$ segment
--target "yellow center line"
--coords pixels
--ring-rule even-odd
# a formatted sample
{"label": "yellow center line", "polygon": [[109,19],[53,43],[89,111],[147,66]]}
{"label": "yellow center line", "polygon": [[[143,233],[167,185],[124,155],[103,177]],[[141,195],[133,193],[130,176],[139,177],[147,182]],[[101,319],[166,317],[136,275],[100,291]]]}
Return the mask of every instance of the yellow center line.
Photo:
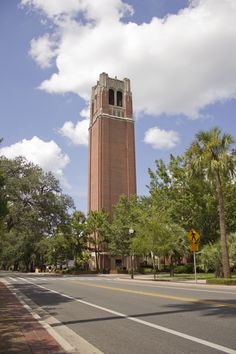
{"label": "yellow center line", "polygon": [[109,286],[101,285],[97,285],[77,280],[81,285],[85,285],[91,287],[105,289],[119,292],[123,292],[133,294],[141,295],[145,296],[156,297],[164,299],[176,300],[186,302],[199,303],[211,305],[218,307],[236,308],[236,304],[231,304],[215,301],[198,299],[187,297],[183,297],[168,295],[156,293],[141,291],[137,290],[133,290],[122,288],[117,288]]}

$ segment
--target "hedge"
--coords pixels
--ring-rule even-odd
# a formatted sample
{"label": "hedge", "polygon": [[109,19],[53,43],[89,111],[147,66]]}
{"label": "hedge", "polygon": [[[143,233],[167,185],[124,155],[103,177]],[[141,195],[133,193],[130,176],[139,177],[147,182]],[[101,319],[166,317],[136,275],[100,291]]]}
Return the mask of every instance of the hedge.
{"label": "hedge", "polygon": [[206,284],[221,285],[219,284],[224,285],[236,285],[236,279],[226,278],[211,278],[213,279],[208,279],[206,280]]}
{"label": "hedge", "polygon": [[177,274],[190,274],[194,272],[194,265],[191,263],[187,263],[189,264],[182,265],[178,265],[174,267],[174,273]]}

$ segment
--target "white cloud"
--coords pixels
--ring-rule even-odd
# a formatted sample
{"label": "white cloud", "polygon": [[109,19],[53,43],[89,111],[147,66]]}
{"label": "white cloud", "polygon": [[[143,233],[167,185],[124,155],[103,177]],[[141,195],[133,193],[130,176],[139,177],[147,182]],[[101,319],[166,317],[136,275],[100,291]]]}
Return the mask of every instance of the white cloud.
{"label": "white cloud", "polygon": [[87,19],[98,20],[102,19],[108,21],[112,20],[115,18],[121,18],[124,14],[133,12],[132,7],[121,0],[60,0],[21,0],[21,5],[30,7],[41,11],[44,15],[57,21],[66,16],[75,17],[81,11]]}
{"label": "white cloud", "polygon": [[178,144],[180,140],[178,132],[171,130],[167,131],[161,129],[157,127],[152,127],[154,128],[151,128],[145,132],[144,141],[146,144],[150,144],[154,149],[169,149],[173,148]]}
{"label": "white cloud", "polygon": [[80,121],[78,121],[75,125],[73,122],[69,121],[65,122],[62,128],[60,128],[58,132],[63,136],[67,137],[73,144],[78,145],[83,145],[87,146],[88,144],[88,133],[89,123],[89,119],[85,119]]}
{"label": "white cloud", "polygon": [[[56,49],[56,59],[57,71],[49,78],[41,83],[40,88],[48,92],[55,93],[75,92],[87,101],[90,97],[91,86],[95,84],[99,74],[105,71],[111,76],[126,77],[131,78],[134,101],[134,106],[137,111],[157,115],[164,113],[169,114],[183,114],[196,118],[202,108],[217,101],[222,101],[236,97],[236,20],[236,0],[192,0],[189,6],[175,15],[171,15],[163,19],[153,18],[150,23],[137,24],[133,22],[123,23],[121,19],[124,13],[131,13],[132,9],[123,0],[21,0],[22,5],[29,6],[41,11],[54,22],[54,35],[58,37],[58,45]],[[77,18],[78,13],[82,17],[80,22]]]}
{"label": "white cloud", "polygon": [[20,156],[24,157],[29,161],[40,166],[46,172],[50,171],[54,173],[56,177],[60,179],[64,186],[69,187],[68,183],[65,178],[63,172],[64,169],[70,160],[67,154],[64,154],[61,149],[53,140],[46,142],[40,139],[36,135],[30,140],[23,139],[22,141],[16,143],[9,146],[0,148],[0,154],[10,159]]}
{"label": "white cloud", "polygon": [[29,53],[31,56],[37,63],[39,65],[43,68],[47,68],[51,66],[51,61],[53,57],[55,57],[56,53],[54,49],[53,50],[54,45],[53,41],[50,38],[48,34],[45,34],[45,35],[36,39],[32,39],[30,43],[31,47],[30,48]]}

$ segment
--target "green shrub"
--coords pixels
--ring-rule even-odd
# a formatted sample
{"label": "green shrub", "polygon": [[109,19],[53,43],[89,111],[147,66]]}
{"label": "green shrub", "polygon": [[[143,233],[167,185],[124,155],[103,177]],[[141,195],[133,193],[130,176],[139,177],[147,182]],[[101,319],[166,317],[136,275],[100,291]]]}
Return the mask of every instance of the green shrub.
{"label": "green shrub", "polygon": [[140,268],[149,268],[153,269],[153,265],[151,264],[146,263],[148,262],[142,262],[144,263],[140,263]]}
{"label": "green shrub", "polygon": [[[136,275],[138,275],[140,273],[136,270],[134,270],[133,274]],[[132,274],[132,270],[130,268],[128,271],[128,274]]]}
{"label": "green shrub", "polygon": [[117,273],[120,274],[128,274],[128,270],[127,269],[123,269],[117,268]]}
{"label": "green shrub", "polygon": [[207,279],[206,281],[206,284],[225,285],[236,285],[236,279],[226,278],[215,278],[211,279]]}
{"label": "green shrub", "polygon": [[152,268],[148,267],[141,267],[138,269],[139,273],[144,274],[149,274],[153,273],[153,268],[151,267]]}
{"label": "green shrub", "polygon": [[62,273],[65,274],[69,273],[69,269],[68,268],[64,268],[63,270],[62,268]]}
{"label": "green shrub", "polygon": [[191,263],[184,265],[179,265],[174,267],[174,273],[177,274],[190,274],[194,272],[194,265]]}

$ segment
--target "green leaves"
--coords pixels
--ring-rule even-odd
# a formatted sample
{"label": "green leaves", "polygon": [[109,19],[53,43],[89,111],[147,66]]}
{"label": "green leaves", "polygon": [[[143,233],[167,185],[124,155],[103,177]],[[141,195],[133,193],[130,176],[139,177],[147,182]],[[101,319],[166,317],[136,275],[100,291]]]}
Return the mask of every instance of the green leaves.
{"label": "green leaves", "polygon": [[131,196],[129,199],[127,196],[121,196],[119,201],[114,208],[112,217],[111,230],[111,234],[109,246],[109,250],[112,255],[128,256],[132,254],[132,241],[133,235],[128,231],[132,228],[136,233],[136,226],[138,221],[141,216],[142,212],[142,204],[141,200],[135,196]]}
{"label": "green leaves", "polygon": [[233,138],[230,134],[223,134],[219,128],[215,127],[209,131],[200,131],[196,136],[196,140],[191,144],[190,148],[186,151],[186,156],[188,160],[189,172],[195,174],[202,173],[209,179],[213,179],[214,181],[216,171],[222,175],[226,175],[232,177],[235,173],[235,160],[233,156],[230,152],[231,145],[235,142]]}
{"label": "green leaves", "polygon": [[[8,212],[3,221],[5,230],[5,235],[4,248],[0,259],[8,266],[16,261],[21,262],[24,269],[28,270],[31,262],[40,258],[38,243],[43,239],[53,235],[54,231],[58,225],[67,223],[69,216],[68,210],[73,207],[73,202],[71,198],[62,194],[59,183],[51,173],[44,173],[41,168],[30,163],[21,157],[11,160],[1,157],[0,160],[0,169],[5,182],[4,191],[7,196]],[[17,253],[12,257],[8,251],[8,257],[6,249],[11,249],[13,246]]]}
{"label": "green leaves", "polygon": [[98,272],[100,270],[100,266],[99,261],[100,253],[106,251],[109,240],[110,230],[109,216],[107,212],[105,210],[102,210],[98,211],[90,211],[88,215],[87,222],[87,232],[89,236],[90,236],[88,240],[90,244],[90,248],[95,254],[96,268]]}

